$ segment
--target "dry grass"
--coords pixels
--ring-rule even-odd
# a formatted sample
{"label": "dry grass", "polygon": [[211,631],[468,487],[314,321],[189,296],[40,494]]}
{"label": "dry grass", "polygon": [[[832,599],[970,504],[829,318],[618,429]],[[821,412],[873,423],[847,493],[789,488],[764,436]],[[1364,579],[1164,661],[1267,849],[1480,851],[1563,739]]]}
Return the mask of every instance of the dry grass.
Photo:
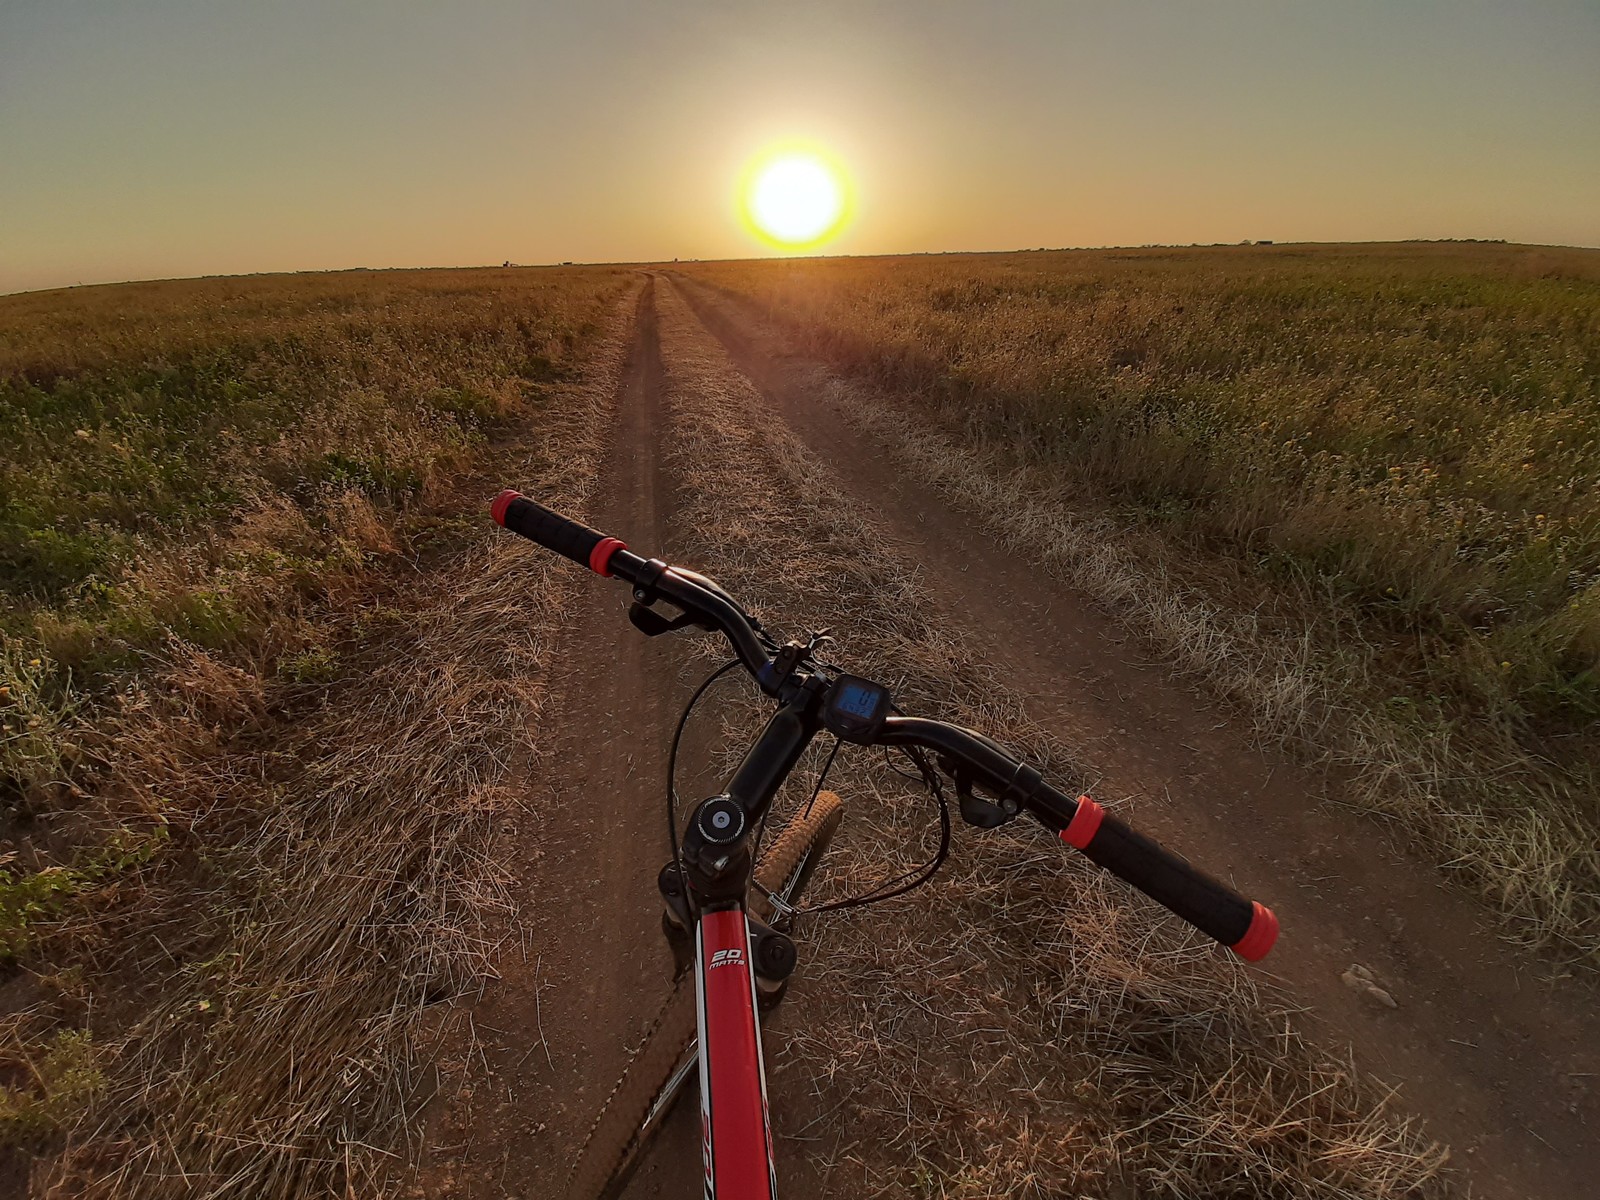
{"label": "dry grass", "polygon": [[1434,855],[1508,914],[1513,937],[1600,962],[1600,812],[1596,811],[1600,572],[1600,411],[1593,354],[1600,317],[1593,257],[1509,248],[1401,248],[994,256],[986,258],[700,268],[774,318],[773,342],[802,343],[852,377],[816,376],[845,413],[1012,544],[1042,551],[1060,577],[1096,596],[1187,669],[1253,714],[1259,730],[1313,759],[1352,768],[1358,801],[1403,823]]}
{"label": "dry grass", "polygon": [[[69,876],[72,887],[34,910],[1,986],[11,1016],[0,1030],[7,1159],[0,1155],[0,1179],[45,1194],[240,1197],[369,1194],[402,1164],[421,1100],[424,1009],[481,977],[488,954],[481,920],[503,901],[492,856],[492,815],[509,801],[506,773],[532,753],[529,730],[541,699],[542,628],[528,625],[529,603],[558,613],[572,581],[544,555],[501,536],[482,518],[481,501],[507,476],[580,512],[588,497],[631,317],[621,276],[608,288],[573,294],[579,308],[598,303],[599,325],[569,346],[561,375],[517,398],[518,439],[483,444],[434,480],[430,497],[397,512],[347,489],[313,497],[310,506],[271,496],[231,513],[234,533],[284,548],[300,537],[332,537],[349,548],[340,572],[295,605],[294,636],[264,655],[259,642],[210,649],[168,633],[139,670],[116,672],[58,714],[55,777],[27,823],[6,833],[28,837],[26,870],[11,880]],[[184,555],[163,544],[125,566],[160,589],[213,567],[205,552]],[[268,609],[283,602],[272,578],[251,577]],[[501,327],[490,321],[478,343],[492,343]],[[493,481],[462,470],[493,466]]]}
{"label": "dry grass", "polygon": [[[1391,1113],[1348,1063],[1330,1060],[1295,1033],[1292,1015],[1242,967],[1034,829],[1022,826],[983,835],[958,827],[956,856],[935,883],[894,904],[816,920],[802,931],[802,980],[772,1028],[782,1050],[771,1058],[780,1137],[803,1141],[841,1194],[880,1196],[1241,1196],[1393,1197],[1443,1194],[1445,1152]],[[829,486],[829,468],[803,448],[669,289],[658,289],[672,420],[667,449],[681,483],[684,527],[710,530],[695,560],[780,629],[845,623],[838,658],[893,683],[908,708],[975,724],[1028,751],[1066,783],[1078,774],[1059,746],[1027,721],[1003,684],[964,654],[958,637],[936,622],[916,581],[871,525]],[[852,894],[929,850],[930,804],[868,753],[845,754],[834,781],[848,803],[845,832],[820,879],[824,895]]]}

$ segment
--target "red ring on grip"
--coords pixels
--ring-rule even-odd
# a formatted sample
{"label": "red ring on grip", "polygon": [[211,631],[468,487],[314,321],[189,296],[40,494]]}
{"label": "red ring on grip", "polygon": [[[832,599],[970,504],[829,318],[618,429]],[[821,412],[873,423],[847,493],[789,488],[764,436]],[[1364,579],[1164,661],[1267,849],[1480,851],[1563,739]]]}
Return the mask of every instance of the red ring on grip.
{"label": "red ring on grip", "polygon": [[1264,958],[1274,945],[1279,933],[1279,923],[1273,911],[1258,902],[1252,902],[1253,913],[1251,922],[1244,936],[1229,948],[1246,961],[1254,962]]}
{"label": "red ring on grip", "polygon": [[589,566],[592,571],[604,577],[611,577],[608,563],[615,552],[626,548],[626,544],[618,539],[610,537],[600,539],[590,554]]}
{"label": "red ring on grip", "polygon": [[517,490],[508,488],[502,491],[492,502],[490,506],[491,515],[497,524],[504,527],[506,514],[510,503],[522,496]]}
{"label": "red ring on grip", "polygon": [[1060,837],[1074,847],[1080,850],[1086,849],[1092,841],[1100,826],[1105,815],[1103,808],[1088,795],[1081,795],[1077,801],[1077,806],[1070,822],[1060,833]]}

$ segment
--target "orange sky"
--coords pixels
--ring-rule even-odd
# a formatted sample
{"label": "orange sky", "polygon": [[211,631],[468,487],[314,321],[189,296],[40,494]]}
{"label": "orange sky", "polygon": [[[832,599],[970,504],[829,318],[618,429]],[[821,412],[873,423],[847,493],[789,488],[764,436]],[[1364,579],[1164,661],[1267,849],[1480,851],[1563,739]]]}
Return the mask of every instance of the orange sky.
{"label": "orange sky", "polygon": [[8,0],[0,9],[0,292],[117,279],[322,268],[739,256],[769,252],[740,225],[733,191],[743,163],[774,141],[799,137],[823,143],[850,167],[857,199],[854,221],[828,249],[848,253],[1113,244],[1464,237],[1600,245],[1600,5],[1586,0],[1189,3],[718,2],[542,4],[519,0],[221,3],[214,0]]}

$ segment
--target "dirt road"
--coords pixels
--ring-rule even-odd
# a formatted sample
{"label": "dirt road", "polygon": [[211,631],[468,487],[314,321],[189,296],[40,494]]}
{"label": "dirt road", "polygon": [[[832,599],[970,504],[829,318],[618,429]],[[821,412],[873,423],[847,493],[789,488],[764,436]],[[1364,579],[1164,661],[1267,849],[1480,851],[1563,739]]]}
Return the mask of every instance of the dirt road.
{"label": "dirt road", "polygon": [[[675,527],[676,489],[656,451],[664,436],[663,376],[681,350],[658,335],[657,291],[680,295],[789,427],[833,472],[906,560],[919,564],[940,619],[958,626],[979,657],[1005,673],[1035,719],[1074,743],[1102,780],[1097,793],[1129,809],[1137,823],[1275,905],[1285,932],[1270,966],[1321,1041],[1351,1045],[1357,1063],[1398,1088],[1393,1106],[1426,1119],[1430,1132],[1450,1144],[1475,1196],[1556,1198],[1589,1194],[1600,1171],[1600,1026],[1589,991],[1497,941],[1475,903],[1445,887],[1436,871],[1398,851],[1375,824],[1337,808],[1321,779],[1250,745],[1243,724],[1149,661],[1113,620],[993,546],[976,515],[954,511],[928,488],[895,472],[889,455],[857,434],[816,364],[793,356],[734,304],[688,280],[653,276],[641,292],[631,356],[618,399],[617,437],[603,472],[594,525],[671,560],[685,533]],[[501,959],[502,978],[471,1011],[476,1044],[459,1056],[432,1127],[427,1168],[430,1194],[555,1195],[591,1117],[652,1014],[668,971],[652,880],[668,850],[660,813],[664,754],[692,662],[685,644],[639,638],[625,624],[625,592],[597,585],[584,588],[550,687],[550,725],[538,732],[549,753],[535,766],[515,836],[521,912]],[[690,1195],[698,1185],[698,1133],[692,1107],[683,1105],[630,1195]],[[809,1173],[805,1151],[785,1147],[785,1195],[851,1194]],[[772,1086],[780,1124],[800,1127],[810,1094],[804,1082],[778,1074]],[[1359,963],[1389,992],[1394,1008],[1347,985],[1341,975]]]}
{"label": "dirt road", "polygon": [[[547,753],[532,773],[526,805],[504,844],[518,878],[516,931],[505,947],[500,980],[473,1010],[469,1040],[447,1073],[448,1102],[436,1116],[425,1158],[425,1193],[477,1196],[558,1195],[570,1164],[568,1157],[654,1014],[672,961],[659,935],[654,879],[667,851],[661,812],[661,773],[673,716],[664,702],[688,653],[682,643],[627,635],[625,592],[591,587],[582,592],[555,659],[546,712],[560,716],[536,732]],[[593,523],[635,544],[672,557],[671,498],[653,449],[659,437],[661,368],[651,281],[640,292],[632,343],[618,400],[617,436],[602,469]],[[686,1171],[697,1166],[698,1145],[664,1142]]]}

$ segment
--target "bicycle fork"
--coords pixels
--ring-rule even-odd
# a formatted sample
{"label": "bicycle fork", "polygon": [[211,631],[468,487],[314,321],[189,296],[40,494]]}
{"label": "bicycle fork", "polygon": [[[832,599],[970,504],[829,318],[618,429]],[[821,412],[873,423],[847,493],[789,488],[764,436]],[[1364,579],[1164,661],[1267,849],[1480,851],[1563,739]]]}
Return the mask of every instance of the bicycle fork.
{"label": "bicycle fork", "polygon": [[[757,919],[741,908],[748,928],[749,960],[752,966],[760,1012],[770,1011],[780,1000],[797,963],[797,952],[794,942],[784,933]],[[696,940],[693,933],[699,921],[691,910],[681,871],[675,861],[664,866],[658,876],[658,885],[663,901],[662,931],[674,955],[674,975],[680,975],[696,963]]]}

